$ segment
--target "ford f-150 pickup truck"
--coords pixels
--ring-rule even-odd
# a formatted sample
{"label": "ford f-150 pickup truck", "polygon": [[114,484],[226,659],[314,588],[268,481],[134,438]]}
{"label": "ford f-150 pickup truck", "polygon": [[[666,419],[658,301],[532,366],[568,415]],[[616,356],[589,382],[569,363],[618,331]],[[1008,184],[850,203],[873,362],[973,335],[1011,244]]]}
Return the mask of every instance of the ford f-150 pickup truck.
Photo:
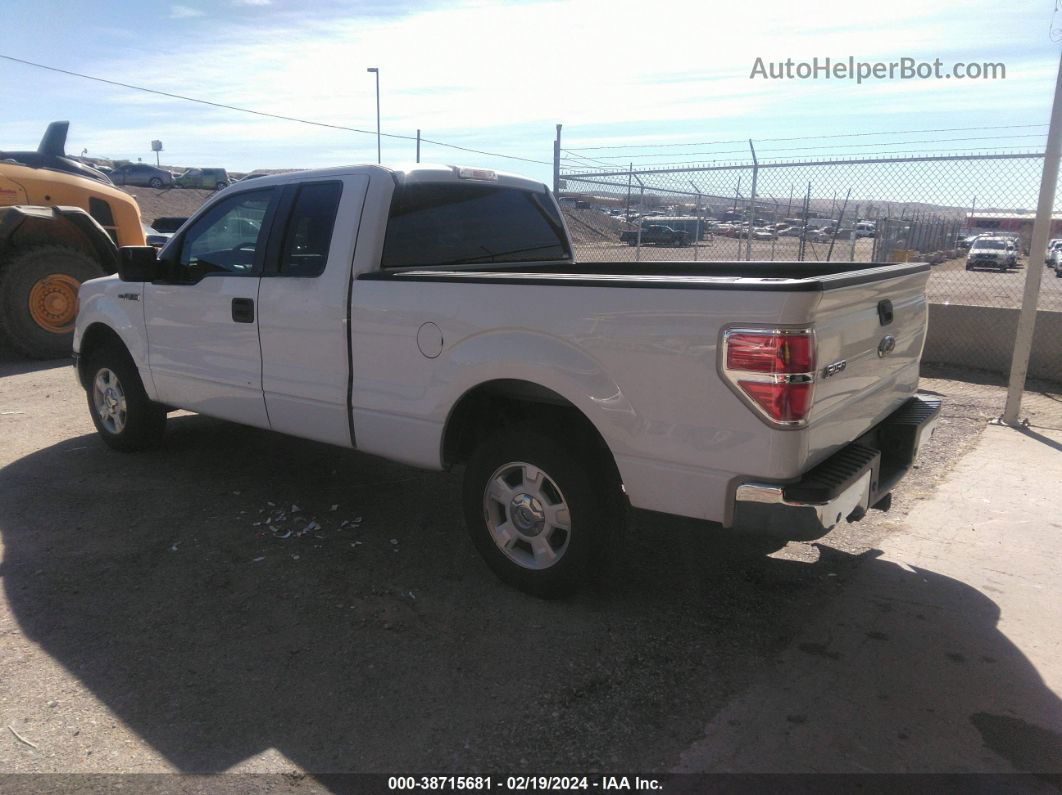
{"label": "ford f-150 pickup truck", "polygon": [[925,264],[654,262],[576,263],[558,204],[545,185],[481,169],[421,166],[396,170],[374,165],[282,174],[231,186],[210,199],[163,248],[123,247],[118,275],[82,284],[74,342],[75,364],[97,432],[113,448],[131,452],[160,442],[168,412],[178,408],[366,452],[431,470],[464,466],[464,512],[472,540],[499,578],[536,595],[569,593],[583,581],[632,507],[703,519],[742,531],[811,539],[885,501],[934,425],[940,404],[915,395],[927,320]]}

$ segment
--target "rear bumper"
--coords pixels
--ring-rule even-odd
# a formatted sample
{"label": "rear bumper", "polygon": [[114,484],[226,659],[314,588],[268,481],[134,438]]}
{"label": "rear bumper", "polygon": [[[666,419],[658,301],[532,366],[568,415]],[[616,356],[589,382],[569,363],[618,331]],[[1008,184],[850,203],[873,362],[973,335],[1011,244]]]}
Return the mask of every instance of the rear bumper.
{"label": "rear bumper", "polygon": [[872,506],[883,500],[910,469],[923,442],[930,437],[940,414],[941,400],[913,396],[880,424],[803,475],[799,481],[784,484],[751,482],[742,484],[736,488],[732,527],[740,531],[784,536],[796,540],[820,537],[842,520],[857,521]]}

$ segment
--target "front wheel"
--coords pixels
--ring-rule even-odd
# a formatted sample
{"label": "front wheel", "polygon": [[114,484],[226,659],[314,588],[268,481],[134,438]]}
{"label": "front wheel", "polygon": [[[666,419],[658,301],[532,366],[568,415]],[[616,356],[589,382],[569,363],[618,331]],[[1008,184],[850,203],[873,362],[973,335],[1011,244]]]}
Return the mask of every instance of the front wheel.
{"label": "front wheel", "polygon": [[471,457],[464,476],[464,510],[472,542],[499,579],[527,593],[547,599],[568,595],[579,588],[608,550],[612,538],[623,519],[620,485],[610,462],[587,452],[593,446],[574,440],[565,444],[530,427],[520,427],[498,433],[481,444]]}
{"label": "front wheel", "polygon": [[103,441],[112,448],[125,452],[131,452],[156,447],[164,435],[166,412],[163,407],[151,401],[145,391],[135,364],[127,352],[115,346],[100,348],[90,355],[86,364],[88,406],[95,426]]}
{"label": "front wheel", "polygon": [[158,189],[162,187],[163,183],[161,179],[157,177],[152,177],[149,182],[150,187]]}

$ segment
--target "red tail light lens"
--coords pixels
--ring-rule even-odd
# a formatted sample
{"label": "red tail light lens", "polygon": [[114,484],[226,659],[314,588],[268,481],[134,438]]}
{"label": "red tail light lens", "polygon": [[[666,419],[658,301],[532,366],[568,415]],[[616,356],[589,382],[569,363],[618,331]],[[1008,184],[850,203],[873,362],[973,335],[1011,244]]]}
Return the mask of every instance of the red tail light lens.
{"label": "red tail light lens", "polygon": [[808,373],[814,370],[813,337],[809,334],[782,334],[741,332],[730,335],[727,341],[727,368],[741,371],[777,374],[794,373]]}
{"label": "red tail light lens", "polygon": [[780,422],[798,422],[805,419],[810,409],[812,390],[812,383],[780,383],[739,381],[738,384],[744,392],[763,409],[771,419]]}
{"label": "red tail light lens", "polygon": [[812,331],[752,330],[744,329],[728,332],[724,339],[724,372],[732,387],[772,422],[787,425],[800,425],[807,419],[811,409],[814,392],[815,368],[815,345]]}

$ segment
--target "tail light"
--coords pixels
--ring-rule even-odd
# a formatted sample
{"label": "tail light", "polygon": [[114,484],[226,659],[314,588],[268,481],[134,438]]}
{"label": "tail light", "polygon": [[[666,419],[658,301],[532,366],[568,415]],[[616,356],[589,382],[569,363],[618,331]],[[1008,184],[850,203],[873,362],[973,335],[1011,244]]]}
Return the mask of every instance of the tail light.
{"label": "tail light", "polygon": [[733,389],[772,424],[787,427],[797,427],[805,423],[812,406],[815,375],[815,340],[811,329],[732,329],[725,332],[721,354],[723,374]]}

